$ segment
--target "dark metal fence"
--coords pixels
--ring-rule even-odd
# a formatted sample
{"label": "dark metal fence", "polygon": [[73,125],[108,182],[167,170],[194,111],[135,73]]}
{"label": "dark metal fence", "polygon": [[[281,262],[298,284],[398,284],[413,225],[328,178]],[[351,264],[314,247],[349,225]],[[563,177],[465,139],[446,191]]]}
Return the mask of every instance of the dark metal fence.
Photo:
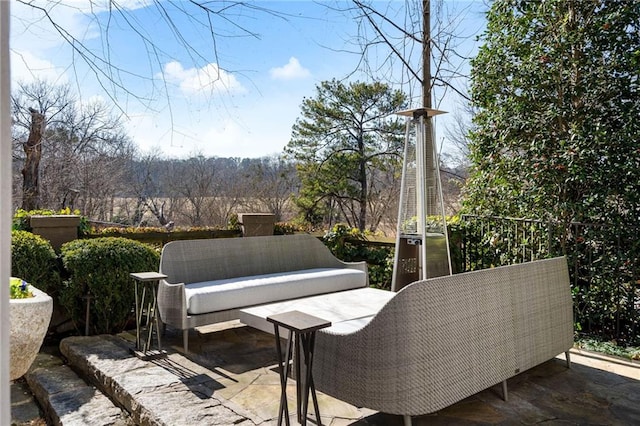
{"label": "dark metal fence", "polygon": [[610,225],[578,223],[563,224],[536,220],[494,217],[463,216],[460,223],[452,228],[452,232],[457,235],[453,249],[458,271],[468,271],[562,255],[566,255],[568,259],[574,305],[576,331],[605,340],[614,340],[623,345],[640,345],[640,241],[638,228],[623,228]]}

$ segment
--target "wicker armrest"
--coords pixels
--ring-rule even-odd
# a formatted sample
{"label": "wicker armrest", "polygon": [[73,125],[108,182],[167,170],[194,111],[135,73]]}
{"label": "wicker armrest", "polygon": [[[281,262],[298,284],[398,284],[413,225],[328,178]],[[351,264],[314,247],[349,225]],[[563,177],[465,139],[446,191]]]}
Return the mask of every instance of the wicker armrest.
{"label": "wicker armrest", "polygon": [[345,268],[359,270],[365,273],[366,277],[366,286],[370,286],[369,285],[368,267],[366,261],[361,261],[359,262],[341,262],[344,264]]}
{"label": "wicker armrest", "polygon": [[187,310],[186,304],[185,287],[185,283],[170,283],[165,280],[161,280],[159,284],[158,293],[158,308],[162,322],[171,326],[182,329],[186,328]]}

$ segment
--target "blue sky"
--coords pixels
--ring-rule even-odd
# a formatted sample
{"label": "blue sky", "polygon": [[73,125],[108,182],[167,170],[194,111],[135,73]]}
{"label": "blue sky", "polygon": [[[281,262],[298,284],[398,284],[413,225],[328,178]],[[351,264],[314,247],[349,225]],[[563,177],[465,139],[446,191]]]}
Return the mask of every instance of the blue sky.
{"label": "blue sky", "polygon": [[[12,81],[29,81],[37,77],[56,83],[68,83],[79,93],[82,103],[98,99],[118,107],[129,135],[143,153],[157,153],[167,157],[185,157],[197,154],[224,157],[257,157],[280,153],[288,141],[303,98],[315,96],[315,87],[320,81],[345,77],[355,69],[359,60],[352,39],[357,33],[355,21],[346,14],[335,10],[350,4],[343,1],[253,1],[250,8],[229,8],[225,20],[211,14],[215,35],[211,35],[206,15],[189,8],[189,2],[138,0],[119,0],[124,12],[108,14],[105,0],[70,0],[49,2],[43,1],[33,3],[46,8],[55,21],[91,51],[104,58],[107,54],[115,69],[99,63],[92,69],[83,62],[38,10],[18,2],[12,2],[11,42],[12,54]],[[474,50],[473,35],[482,28],[482,2],[444,1],[445,8],[455,14],[458,26],[455,30],[470,38],[459,47],[466,55]],[[391,18],[396,12],[403,20],[403,1],[377,2]],[[440,108],[451,111],[456,108],[456,98],[448,93]],[[443,138],[447,118],[438,124],[438,139]],[[168,26],[162,14],[169,15],[175,27]],[[355,74],[350,78],[366,80],[365,76]],[[109,72],[116,84],[105,78]]]}

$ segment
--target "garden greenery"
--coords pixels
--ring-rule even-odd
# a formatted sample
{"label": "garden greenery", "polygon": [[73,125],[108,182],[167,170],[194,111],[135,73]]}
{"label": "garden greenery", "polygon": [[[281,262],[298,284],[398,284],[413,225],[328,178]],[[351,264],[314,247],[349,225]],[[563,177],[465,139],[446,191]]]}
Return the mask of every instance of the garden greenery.
{"label": "garden greenery", "polygon": [[356,228],[351,228],[344,224],[336,224],[324,235],[323,240],[324,243],[336,257],[343,261],[348,262],[367,261],[370,286],[390,290],[393,266],[393,248],[388,246],[375,246],[367,243],[365,234]]}
{"label": "garden greenery", "polygon": [[640,222],[640,152],[638,146],[640,103],[640,8],[637,1],[619,0],[568,1],[563,0],[533,1],[497,0],[492,2],[478,55],[472,62],[472,104],[476,111],[470,136],[471,174],[466,186],[465,207],[467,213],[496,216],[539,219],[568,225],[573,222],[613,224],[622,232],[626,226],[638,226]]}
{"label": "garden greenery", "polygon": [[[620,0],[566,1],[562,0],[534,1],[494,0],[487,15],[487,27],[480,39],[482,45],[472,62],[471,81],[472,106],[475,111],[469,147],[472,166],[465,190],[464,213],[503,218],[503,223],[491,219],[468,225],[465,257],[470,268],[533,259],[538,251],[545,255],[567,255],[569,261],[577,330],[626,344],[637,344],[640,339],[636,288],[640,278],[640,249],[636,234],[640,228],[640,156],[637,139],[640,132],[640,9],[636,1]],[[509,217],[537,219],[518,229],[507,225]]]}
{"label": "garden greenery", "polygon": [[11,277],[10,280],[10,299],[20,299],[29,298],[33,297],[33,293],[30,291],[29,286],[27,282],[21,278]]}
{"label": "garden greenery", "polygon": [[21,278],[30,283],[37,288],[45,292],[54,297],[60,287],[61,283],[57,256],[52,247],[49,241],[39,236],[26,231],[12,231],[11,246],[11,272],[12,276]]}
{"label": "garden greenery", "polygon": [[103,237],[94,239],[75,240],[64,244],[61,249],[62,262],[69,276],[61,293],[61,302],[69,313],[77,328],[81,330],[85,328],[86,301],[85,296],[89,295],[91,299],[89,327],[91,334],[114,333],[122,332],[133,318],[132,309],[135,303],[134,287],[130,272],[157,271],[159,267],[159,253],[148,245],[125,238]]}

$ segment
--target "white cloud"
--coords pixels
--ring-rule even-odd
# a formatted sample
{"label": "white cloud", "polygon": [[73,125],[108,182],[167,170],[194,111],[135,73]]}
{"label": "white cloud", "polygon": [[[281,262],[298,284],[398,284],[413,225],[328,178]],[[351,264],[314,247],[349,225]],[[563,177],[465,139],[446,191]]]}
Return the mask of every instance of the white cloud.
{"label": "white cloud", "polygon": [[288,63],[281,67],[275,67],[270,70],[270,75],[272,79],[286,80],[299,79],[309,77],[311,74],[309,70],[301,66],[301,65],[298,59],[294,57],[291,57],[288,62]]}
{"label": "white cloud", "polygon": [[201,68],[192,68],[186,69],[177,61],[168,62],[164,67],[164,76],[167,80],[178,84],[181,90],[184,94],[191,95],[201,93],[206,90],[211,93],[216,92],[245,92],[244,88],[235,76],[219,68],[217,64],[208,64]]}
{"label": "white cloud", "polygon": [[42,59],[27,51],[20,51],[13,49],[11,52],[10,58],[11,62],[11,78],[13,83],[17,82],[28,83],[35,81],[37,79],[47,81],[56,84],[64,84],[68,82],[67,76],[62,68],[56,66],[48,60]]}
{"label": "white cloud", "polygon": [[[76,5],[86,11],[105,11],[113,9],[113,5],[112,0],[94,0],[90,2],[83,0],[69,0],[66,2]],[[117,6],[121,9],[135,10],[136,9],[147,7],[154,4],[154,0],[119,0]]]}
{"label": "white cloud", "polygon": [[33,2],[12,2],[11,15],[11,47],[23,50],[40,51],[58,47],[64,43],[63,36],[52,26],[50,19],[63,29],[65,34],[83,43],[99,35],[96,25],[96,17],[81,8],[87,8],[90,3],[86,1],[82,2],[57,2],[38,0]]}
{"label": "white cloud", "polygon": [[[167,115],[148,112],[143,112],[129,115],[126,126],[129,135],[139,148],[141,153],[147,154],[152,153],[171,158],[185,158],[196,153],[207,156],[252,158],[266,156],[281,152],[289,132],[289,128],[272,125],[275,129],[264,123],[259,123],[260,130],[259,135],[252,126],[241,118],[236,119],[228,117],[211,117],[207,120],[194,120],[194,115],[186,112],[175,117],[173,123]],[[264,119],[273,121],[272,117]]]}

